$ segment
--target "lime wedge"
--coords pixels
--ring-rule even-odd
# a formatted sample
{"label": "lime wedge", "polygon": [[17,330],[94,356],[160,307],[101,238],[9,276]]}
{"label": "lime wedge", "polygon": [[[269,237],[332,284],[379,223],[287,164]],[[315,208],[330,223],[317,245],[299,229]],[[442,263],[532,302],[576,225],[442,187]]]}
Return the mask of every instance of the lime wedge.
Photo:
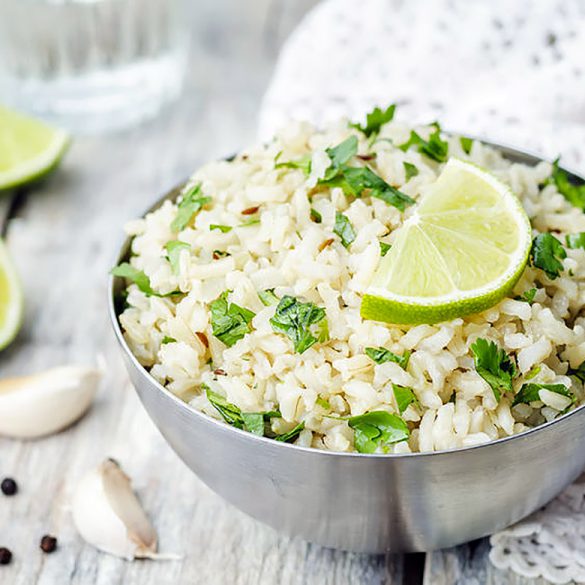
{"label": "lime wedge", "polygon": [[7,346],[15,337],[19,330],[22,322],[23,310],[23,296],[20,281],[4,244],[0,238],[0,350]]}
{"label": "lime wedge", "polygon": [[499,302],[513,287],[525,268],[531,244],[531,229],[529,220],[519,201],[509,188],[485,170],[458,159],[450,159],[439,177],[428,189],[414,213],[401,227],[389,252],[382,259],[361,303],[361,313],[364,318],[400,324],[434,323],[482,311]]}
{"label": "lime wedge", "polygon": [[0,106],[0,190],[6,189],[18,186],[43,176],[52,170],[60,161],[69,143],[69,136],[62,130],[51,127],[42,122],[15,112]]}

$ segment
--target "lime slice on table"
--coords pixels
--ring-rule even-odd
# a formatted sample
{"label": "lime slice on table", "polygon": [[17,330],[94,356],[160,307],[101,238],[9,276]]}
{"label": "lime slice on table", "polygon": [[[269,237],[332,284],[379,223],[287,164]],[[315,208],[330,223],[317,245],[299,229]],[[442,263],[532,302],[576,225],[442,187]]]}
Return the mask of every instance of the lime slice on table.
{"label": "lime slice on table", "polygon": [[69,136],[62,130],[51,127],[42,122],[18,113],[0,106],[0,190],[18,186],[43,176],[52,170],[60,161],[69,143]]}
{"label": "lime slice on table", "polygon": [[439,177],[428,189],[414,213],[399,230],[392,248],[383,258],[362,301],[361,313],[364,318],[400,324],[434,323],[482,311],[499,302],[515,285],[526,265],[531,245],[531,226],[521,203],[508,187],[486,171],[469,163],[456,159],[450,159]]}
{"label": "lime slice on table", "polygon": [[23,309],[23,296],[19,278],[13,265],[5,245],[0,238],[0,350],[7,346],[14,338],[18,332],[22,323]]}

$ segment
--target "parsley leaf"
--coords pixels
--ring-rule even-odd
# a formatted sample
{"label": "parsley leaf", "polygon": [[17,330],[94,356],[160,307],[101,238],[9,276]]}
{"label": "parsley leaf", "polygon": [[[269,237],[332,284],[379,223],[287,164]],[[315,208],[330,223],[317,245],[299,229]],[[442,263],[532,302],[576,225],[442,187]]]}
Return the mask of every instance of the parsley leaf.
{"label": "parsley leaf", "polygon": [[406,370],[411,355],[411,351],[407,350],[400,356],[382,347],[367,347],[365,350],[366,355],[379,365],[390,361],[399,364],[402,368]]}
{"label": "parsley leaf", "polygon": [[302,423],[297,424],[294,428],[286,433],[279,435],[277,435],[273,438],[277,441],[284,442],[291,442],[295,440],[299,435],[301,431],[305,428],[305,422],[300,422]]}
{"label": "parsley leaf", "polygon": [[414,393],[411,388],[395,384],[392,384],[394,394],[395,398],[400,414],[402,414],[410,404],[418,402]]}
{"label": "parsley leaf", "polygon": [[539,394],[540,389],[545,389],[562,395],[570,398],[573,403],[575,398],[571,391],[565,386],[561,384],[548,384],[530,383],[528,384],[524,384],[514,398],[512,405],[513,406],[520,403],[528,403],[541,400]]}
{"label": "parsley leaf", "polygon": [[250,323],[256,313],[228,301],[227,298],[229,291],[224,291],[219,297],[210,304],[212,330],[213,335],[229,347],[233,345],[251,331]]}
{"label": "parsley leaf", "polygon": [[168,336],[164,336],[161,342],[161,344],[175,343],[176,341],[176,339],[172,337]]}
{"label": "parsley leaf", "polygon": [[322,216],[316,209],[312,208],[310,210],[310,219],[316,223],[322,223]]}
{"label": "parsley leaf", "polygon": [[349,219],[343,214],[337,211],[335,223],[333,231],[339,236],[344,247],[348,248],[351,243],[355,240],[356,234],[354,229]]}
{"label": "parsley leaf", "polygon": [[403,164],[405,172],[406,180],[407,182],[413,177],[417,176],[419,173],[419,169],[413,164],[409,162],[403,160]]}
{"label": "parsley leaf", "polygon": [[461,136],[460,139],[460,143],[462,148],[464,152],[468,155],[472,152],[471,151],[473,144],[473,139],[469,138],[470,137]]}
{"label": "parsley leaf", "polygon": [[210,224],[209,229],[211,230],[209,231],[218,230],[222,232],[222,233],[226,233],[230,232],[233,228],[231,226],[216,224]]}
{"label": "parsley leaf", "polygon": [[582,232],[574,234],[566,234],[566,243],[567,247],[571,249],[575,249],[580,248],[585,249],[585,232]]}
{"label": "parsley leaf", "polygon": [[354,431],[354,444],[357,451],[361,453],[374,453],[379,446],[386,453],[390,445],[399,442],[407,440],[410,434],[407,424],[399,416],[383,411],[373,411],[362,415],[352,417],[347,419],[349,425]]}
{"label": "parsley leaf", "polygon": [[585,211],[585,184],[578,185],[570,181],[568,173],[559,167],[559,157],[553,163],[553,170],[550,176],[545,183],[554,185],[557,189],[572,205]]}
{"label": "parsley leaf", "polygon": [[192,189],[183,195],[181,201],[178,205],[177,215],[171,224],[172,231],[176,233],[182,231],[189,224],[193,217],[203,206],[211,201],[210,197],[201,196],[201,184],[197,183]]}
{"label": "parsley leaf", "polygon": [[326,314],[324,309],[317,306],[310,302],[304,303],[291,296],[285,295],[279,301],[274,317],[269,320],[274,331],[284,334],[293,341],[295,352],[301,354],[319,341],[323,341],[324,331],[321,327],[318,338],[311,332],[311,327],[318,324],[324,320],[326,321]]}
{"label": "parsley leaf", "polygon": [[179,266],[179,261],[181,250],[185,249],[190,250],[190,246],[188,243],[176,240],[167,242],[165,246],[167,253],[167,257],[171,266],[173,274],[178,275],[180,267]]}
{"label": "parsley leaf", "polygon": [[367,138],[380,132],[381,127],[393,119],[396,107],[396,104],[392,104],[383,110],[376,106],[371,112],[366,115],[366,123],[363,127],[360,123],[350,123],[350,127],[360,130]]}
{"label": "parsley leaf", "polygon": [[418,133],[412,130],[409,139],[406,143],[399,145],[400,149],[406,152],[411,146],[415,146],[417,151],[438,162],[445,162],[448,157],[448,142],[441,139],[440,135],[441,131],[439,124],[435,123],[433,125],[435,129],[429,136],[428,140],[424,140]]}
{"label": "parsley leaf", "polygon": [[477,373],[490,385],[497,401],[500,401],[500,390],[513,392],[512,381],[516,373],[516,368],[514,363],[505,352],[501,349],[493,342],[479,337],[471,347],[474,356],[474,360]]}
{"label": "parsley leaf", "polygon": [[380,242],[380,249],[381,257],[384,257],[392,247],[391,245],[383,242]]}
{"label": "parsley leaf", "polygon": [[534,266],[543,270],[550,279],[556,279],[560,274],[564,268],[562,261],[566,256],[566,252],[560,241],[550,233],[542,233],[534,238],[530,254],[531,261]]}
{"label": "parsley leaf", "polygon": [[529,303],[527,304],[532,304],[534,300],[534,298],[537,292],[537,289],[538,288],[534,287],[530,289],[521,294],[520,296],[516,297],[516,300],[520,300]]}
{"label": "parsley leaf", "polygon": [[205,383],[201,387],[205,389],[207,398],[221,415],[227,423],[239,429],[245,430],[259,436],[265,436],[265,422],[275,417],[281,417],[281,413],[277,411],[272,411],[256,413],[243,413],[239,407],[227,401],[225,397],[211,390]]}
{"label": "parsley leaf", "polygon": [[279,301],[278,297],[274,293],[274,289],[266,289],[257,293],[260,300],[265,306],[269,306],[278,303]]}

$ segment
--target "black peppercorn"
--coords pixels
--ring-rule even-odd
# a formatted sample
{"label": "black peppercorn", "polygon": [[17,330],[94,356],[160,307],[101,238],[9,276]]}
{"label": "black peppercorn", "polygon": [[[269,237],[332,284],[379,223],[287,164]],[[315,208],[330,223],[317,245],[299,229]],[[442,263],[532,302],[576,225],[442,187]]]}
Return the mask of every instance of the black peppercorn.
{"label": "black peppercorn", "polygon": [[0,489],[4,495],[9,496],[16,494],[18,490],[18,486],[14,479],[10,478],[6,478],[2,480],[0,485]]}
{"label": "black peppercorn", "polygon": [[12,559],[12,554],[10,550],[4,547],[0,547],[0,565],[6,565],[10,563]]}
{"label": "black peppercorn", "polygon": [[41,540],[40,544],[40,548],[46,553],[52,553],[57,547],[57,540],[55,537],[48,535],[44,535]]}

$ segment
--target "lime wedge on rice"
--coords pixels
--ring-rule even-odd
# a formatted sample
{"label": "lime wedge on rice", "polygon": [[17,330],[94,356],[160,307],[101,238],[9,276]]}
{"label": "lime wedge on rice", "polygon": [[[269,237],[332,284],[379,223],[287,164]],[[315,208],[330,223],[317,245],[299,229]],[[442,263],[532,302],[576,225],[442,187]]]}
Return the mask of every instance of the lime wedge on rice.
{"label": "lime wedge on rice", "polygon": [[7,346],[15,337],[19,330],[22,322],[23,310],[23,296],[19,278],[13,265],[3,241],[0,238],[0,350]]}
{"label": "lime wedge on rice", "polygon": [[69,143],[69,136],[62,130],[51,127],[42,122],[18,113],[0,106],[0,191],[24,184],[45,175],[55,168],[61,159]]}
{"label": "lime wedge on rice", "polygon": [[424,195],[413,216],[407,219],[396,235],[395,242],[380,263],[361,304],[361,313],[364,318],[399,324],[435,323],[482,311],[499,302],[513,287],[525,268],[531,245],[531,229],[529,220],[518,199],[507,186],[485,170],[458,159],[450,159],[441,174]]}

